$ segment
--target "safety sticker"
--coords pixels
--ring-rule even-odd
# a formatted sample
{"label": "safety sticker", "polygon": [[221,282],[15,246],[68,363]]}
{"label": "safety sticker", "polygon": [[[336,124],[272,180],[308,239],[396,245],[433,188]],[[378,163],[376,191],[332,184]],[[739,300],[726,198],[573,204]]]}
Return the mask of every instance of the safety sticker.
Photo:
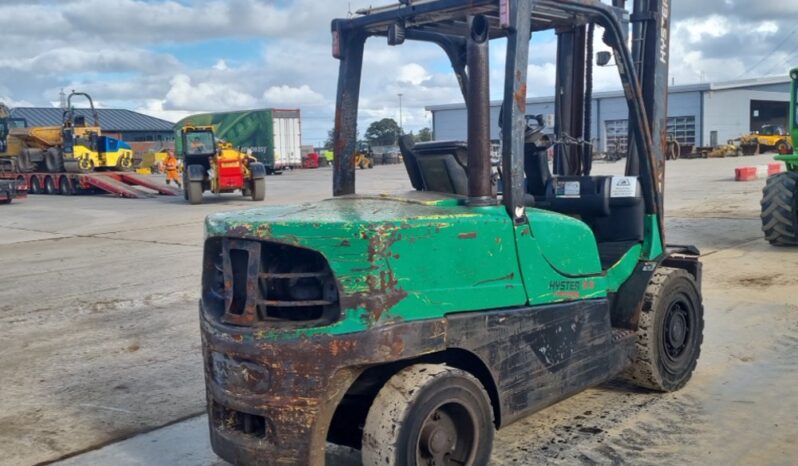
{"label": "safety sticker", "polygon": [[612,180],[610,195],[611,198],[634,198],[637,194],[637,177],[613,177]]}
{"label": "safety sticker", "polygon": [[581,190],[579,181],[556,181],[556,187],[555,194],[557,198],[581,198],[580,194]]}

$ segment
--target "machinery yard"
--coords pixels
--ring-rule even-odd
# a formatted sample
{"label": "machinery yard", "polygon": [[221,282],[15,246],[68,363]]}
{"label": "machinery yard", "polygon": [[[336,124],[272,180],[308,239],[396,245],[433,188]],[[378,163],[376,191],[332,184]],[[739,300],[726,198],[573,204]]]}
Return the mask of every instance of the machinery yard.
{"label": "machinery yard", "polygon": [[[23,202],[5,206],[0,221],[0,269],[4,286],[0,294],[0,442],[3,452],[0,465],[33,464],[75,456],[65,464],[223,464],[210,450],[204,416],[205,400],[197,305],[200,282],[204,217],[212,212],[251,208],[252,202],[236,195],[206,196],[204,205],[175,209],[184,200],[177,196],[130,200],[101,195],[76,197],[32,195]],[[795,384],[798,380],[798,308],[794,301],[798,255],[794,250],[769,246],[762,238],[759,201],[764,181],[733,182],[734,169],[745,163],[766,164],[772,157],[668,161],[666,200],[668,243],[694,243],[701,250],[704,269],[705,338],[699,363],[691,383],[678,393],[655,394],[615,381],[586,391],[498,432],[491,465],[526,464],[530,456],[541,464],[789,464],[798,456]],[[268,180],[265,206],[301,202],[313,203],[329,197],[331,169],[294,171]],[[397,164],[358,172],[360,193],[387,193],[411,189],[404,168]],[[337,448],[328,452],[332,464],[357,464],[357,456]],[[596,163],[596,174],[620,174],[624,164]]]}

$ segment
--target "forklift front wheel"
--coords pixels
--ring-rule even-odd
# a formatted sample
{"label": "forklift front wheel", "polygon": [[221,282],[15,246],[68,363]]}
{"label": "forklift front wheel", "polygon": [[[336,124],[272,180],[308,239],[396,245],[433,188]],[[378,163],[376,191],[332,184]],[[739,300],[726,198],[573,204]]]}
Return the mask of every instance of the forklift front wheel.
{"label": "forklift front wheel", "polygon": [[259,178],[252,181],[252,201],[263,201],[265,198],[265,192],[266,188],[265,183],[265,178]]}
{"label": "forklift front wheel", "polygon": [[494,434],[493,413],[489,398],[484,388],[476,378],[464,371],[442,365],[418,364],[404,369],[392,377],[381,389],[369,410],[363,432],[361,455],[364,466],[427,465],[459,464],[473,466],[487,465],[490,458]]}
{"label": "forklift front wheel", "polygon": [[203,186],[202,181],[189,181],[184,187],[186,194],[187,199],[191,205],[201,204],[203,201]]}
{"label": "forklift front wheel", "polygon": [[677,390],[684,386],[690,378],[696,366],[703,337],[703,307],[699,290],[694,277],[684,270],[660,266],[655,272],[646,290],[640,318],[636,345],[637,353],[633,365],[621,376],[626,380],[641,387],[664,392],[669,392]]}

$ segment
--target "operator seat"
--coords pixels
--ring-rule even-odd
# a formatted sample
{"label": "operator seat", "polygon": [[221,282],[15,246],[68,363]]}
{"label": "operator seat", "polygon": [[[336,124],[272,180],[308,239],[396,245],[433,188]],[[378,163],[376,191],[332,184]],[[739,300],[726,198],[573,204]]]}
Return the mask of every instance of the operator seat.
{"label": "operator seat", "polygon": [[403,160],[413,187],[418,190],[455,194],[464,196],[468,196],[467,159],[467,144],[462,141],[437,141],[414,144],[411,135],[400,138],[400,150],[403,156]]}

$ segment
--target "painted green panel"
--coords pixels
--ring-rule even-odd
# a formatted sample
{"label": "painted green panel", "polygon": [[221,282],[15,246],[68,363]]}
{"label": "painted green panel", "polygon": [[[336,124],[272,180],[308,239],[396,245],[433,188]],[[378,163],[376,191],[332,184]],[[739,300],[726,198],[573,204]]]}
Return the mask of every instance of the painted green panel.
{"label": "painted green panel", "polygon": [[643,257],[649,260],[655,260],[663,254],[664,250],[658,224],[658,220],[656,215],[646,215],[645,219],[644,230]]}
{"label": "painted green panel", "polygon": [[[515,228],[519,260],[528,297],[528,303],[532,305],[552,303],[580,299],[588,299],[606,297],[606,279],[602,274],[583,277],[567,277],[555,270],[543,254],[539,235],[533,235],[529,225],[520,225]],[[564,247],[570,250],[574,250],[584,246],[596,249],[595,242],[591,236],[592,244],[578,244],[567,241],[571,238],[563,237],[564,243],[559,247]],[[527,212],[531,219],[538,210]]]}
{"label": "painted green panel", "polygon": [[565,215],[538,209],[529,209],[528,214],[531,224],[532,234],[536,239],[545,258],[554,268],[565,275],[580,276],[602,273],[597,246],[593,232],[584,222]]}
{"label": "painted green panel", "polygon": [[615,264],[606,272],[607,288],[609,292],[616,292],[633,273],[637,264],[640,260],[643,246],[639,244],[634,246]]}
{"label": "painted green panel", "polygon": [[463,312],[523,305],[527,300],[518,266],[512,223],[503,207],[469,208],[461,205],[459,200],[438,200],[418,201],[373,197],[350,196],[297,206],[260,208],[245,211],[212,215],[206,221],[207,236],[232,236],[276,241],[317,250],[326,257],[340,285],[346,317],[332,326],[291,331],[292,334],[309,334],[321,332],[344,333],[400,321],[436,318],[452,312]]}

